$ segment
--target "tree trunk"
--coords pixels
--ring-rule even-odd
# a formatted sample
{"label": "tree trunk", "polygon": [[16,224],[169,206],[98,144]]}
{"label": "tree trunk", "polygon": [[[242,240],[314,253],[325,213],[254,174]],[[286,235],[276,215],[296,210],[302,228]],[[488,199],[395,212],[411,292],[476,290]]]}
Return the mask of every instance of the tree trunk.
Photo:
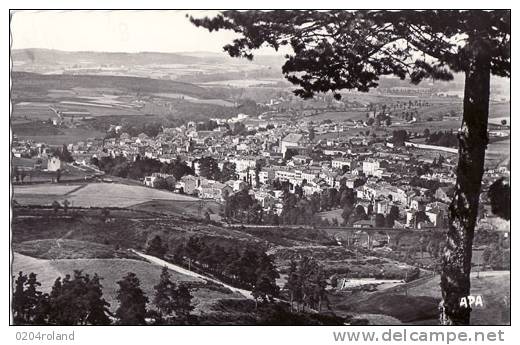
{"label": "tree trunk", "polygon": [[441,285],[443,300],[441,304],[441,311],[440,320],[442,325],[468,325],[470,321],[470,315],[471,309],[460,305],[461,298],[466,297],[470,294],[470,278],[473,236],[477,217],[481,183],[484,168],[485,152],[488,141],[487,129],[490,85],[490,61],[481,51],[471,61],[465,71],[465,84],[463,108],[463,119],[459,135],[459,157],[457,169],[457,177],[454,196],[449,208],[449,223],[445,247],[442,259]]}

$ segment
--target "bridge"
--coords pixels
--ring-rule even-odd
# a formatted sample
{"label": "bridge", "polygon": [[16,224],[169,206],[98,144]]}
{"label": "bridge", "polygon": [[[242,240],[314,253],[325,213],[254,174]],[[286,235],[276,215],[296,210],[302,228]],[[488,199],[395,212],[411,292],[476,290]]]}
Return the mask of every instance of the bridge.
{"label": "bridge", "polygon": [[366,235],[367,241],[368,249],[372,249],[374,239],[378,236],[385,236],[388,244],[399,245],[400,240],[404,237],[422,237],[426,238],[439,237],[443,236],[447,232],[446,228],[415,229],[399,228],[387,228],[383,227],[379,228],[339,227],[335,228],[331,227],[322,228],[317,226],[317,229],[324,231],[339,242],[346,242],[347,245],[350,245],[352,241]]}
{"label": "bridge", "polygon": [[285,229],[312,229],[321,230],[325,232],[337,241],[350,245],[353,241],[362,237],[366,236],[368,247],[372,249],[374,239],[378,236],[385,236],[388,244],[398,245],[402,237],[421,237],[428,238],[445,236],[448,228],[437,228],[419,229],[399,228],[377,227],[328,227],[304,225],[264,225],[242,224],[224,224],[224,226],[234,228],[262,228],[269,229],[274,228],[282,230]]}

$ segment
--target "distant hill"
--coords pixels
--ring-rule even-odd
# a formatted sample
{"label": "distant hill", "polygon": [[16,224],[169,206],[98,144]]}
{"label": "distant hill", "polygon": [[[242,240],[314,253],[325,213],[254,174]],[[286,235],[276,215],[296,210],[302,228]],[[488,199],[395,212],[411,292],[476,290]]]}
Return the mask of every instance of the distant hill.
{"label": "distant hill", "polygon": [[199,57],[173,53],[143,52],[136,53],[102,52],[83,51],[75,52],[70,52],[58,50],[30,48],[26,49],[12,50],[11,57],[15,64],[56,65],[56,64],[71,65],[82,63],[89,63],[93,65],[139,65],[162,64],[193,64],[205,62],[203,58]]}
{"label": "distant hill", "polygon": [[258,55],[251,61],[244,59],[240,59],[232,58],[224,52],[220,53],[208,52],[184,52],[178,53],[144,52],[131,53],[123,52],[103,52],[83,51],[71,52],[58,50],[34,48],[16,49],[11,51],[11,57],[14,63],[15,70],[25,65],[39,66],[43,67],[61,65],[70,67],[79,64],[97,66],[122,66],[172,65],[177,64],[187,65],[208,64],[226,64],[263,65],[281,68],[284,61],[284,56],[264,55]]}
{"label": "distant hill", "polygon": [[[281,68],[285,61],[285,57],[281,55],[255,55],[253,61],[237,58],[233,58],[223,52],[219,53],[202,51],[170,53],[154,52],[139,52],[135,53],[119,52],[103,52],[83,51],[71,52],[58,50],[34,48],[11,50],[11,57],[13,64],[13,70],[18,72],[55,73],[71,72],[75,74],[102,75],[109,75],[113,74],[157,78],[165,77],[194,83],[237,79],[268,78],[283,78]],[[395,87],[410,88],[434,88],[439,90],[463,93],[465,76],[461,73],[456,73],[452,82],[425,80],[416,86],[411,84],[409,79],[403,80],[393,76],[382,76],[379,82],[380,88],[391,88]],[[491,77],[491,94],[496,99],[509,99],[510,87],[510,80],[506,78]]]}

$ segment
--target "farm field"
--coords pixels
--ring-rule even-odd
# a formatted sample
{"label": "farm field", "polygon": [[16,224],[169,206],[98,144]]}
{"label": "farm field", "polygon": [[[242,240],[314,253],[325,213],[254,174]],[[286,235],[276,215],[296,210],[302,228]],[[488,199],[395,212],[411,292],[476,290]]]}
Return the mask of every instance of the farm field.
{"label": "farm field", "polygon": [[132,186],[121,184],[91,183],[69,195],[71,200],[75,206],[86,207],[128,207],[136,204],[155,199],[178,200],[196,200],[195,198],[188,196],[141,186]]}
{"label": "farm field", "polygon": [[14,199],[19,203],[23,205],[29,205],[39,201],[41,205],[50,205],[55,200],[62,202],[66,199],[75,207],[128,207],[157,199],[164,200],[194,201],[199,200],[193,197],[155,189],[139,185],[131,185],[116,183],[89,183],[82,186],[67,186],[61,189],[55,190],[56,184],[35,185],[27,186],[14,186]]}
{"label": "farm field", "polygon": [[57,184],[52,185],[46,184],[40,184],[38,185],[18,185],[14,188],[16,193],[22,195],[26,194],[45,195],[50,195],[48,194],[57,195],[64,195],[73,191],[78,188],[84,186],[80,184],[65,184],[67,185]]}
{"label": "farm field", "polygon": [[237,80],[231,80],[215,81],[200,83],[198,85],[208,86],[217,85],[221,86],[244,87],[249,87],[263,85],[273,85],[277,84],[284,79],[239,79]]}
{"label": "farm field", "polygon": [[181,94],[177,93],[155,93],[154,96],[161,98],[180,100],[184,100],[189,102],[198,103],[211,104],[229,107],[231,107],[235,105],[231,102],[226,100],[218,99],[202,99]]}
{"label": "farm field", "polygon": [[[222,88],[217,91],[192,84],[167,80],[138,77],[100,75],[54,75],[20,72],[13,72],[11,126],[13,133],[21,139],[55,145],[68,144],[93,138],[104,138],[109,125],[124,123],[142,126],[153,121],[159,122],[166,126],[179,125],[179,119],[204,120],[214,117],[232,116],[236,111],[233,103],[226,100],[226,89]],[[54,127],[50,120],[55,120],[61,116],[62,123]]]}
{"label": "farm field", "polygon": [[492,118],[500,118],[498,117],[510,118],[511,114],[511,102],[497,103],[492,102],[489,106],[489,117]]}
{"label": "farm field", "polygon": [[505,140],[495,141],[490,143],[486,151],[486,158],[506,157],[510,155],[511,147],[511,139],[507,139]]}
{"label": "farm field", "polygon": [[[104,297],[111,305],[110,309],[114,312],[118,304],[116,297],[118,287],[117,282],[128,272],[134,272],[140,280],[141,287],[149,299],[148,307],[152,307],[152,303],[154,291],[153,287],[158,283],[162,267],[143,261],[124,259],[77,259],[43,260],[15,253],[12,264],[12,271],[14,275],[21,271],[27,273],[34,272],[38,274],[37,279],[42,283],[41,290],[49,293],[55,280],[59,276],[63,277],[67,274],[72,274],[74,270],[79,270],[92,275],[96,273],[102,278],[103,292]],[[196,306],[195,313],[206,311],[213,304],[224,298],[244,299],[241,295],[215,286],[197,278],[175,272],[170,270],[172,282],[185,282],[195,288],[192,293],[194,297],[193,302]]]}
{"label": "farm field", "polygon": [[27,140],[31,140],[35,142],[43,142],[50,145],[60,145],[74,143],[81,141],[85,141],[88,139],[105,137],[105,133],[101,131],[90,128],[53,128],[46,131],[41,130],[41,123],[28,123],[30,124],[25,124],[22,130],[19,125],[13,125],[12,128],[14,134],[20,139]]}
{"label": "farm field", "polygon": [[166,80],[137,77],[116,76],[94,75],[51,75],[21,72],[13,72],[12,76],[13,82],[13,89],[14,99],[22,101],[28,101],[24,90],[31,90],[32,95],[41,96],[46,95],[48,90],[70,90],[75,88],[92,89],[109,89],[121,91],[125,94],[138,92],[142,93],[165,92],[179,93],[191,96],[198,96],[205,97],[210,94],[205,88],[191,84]]}

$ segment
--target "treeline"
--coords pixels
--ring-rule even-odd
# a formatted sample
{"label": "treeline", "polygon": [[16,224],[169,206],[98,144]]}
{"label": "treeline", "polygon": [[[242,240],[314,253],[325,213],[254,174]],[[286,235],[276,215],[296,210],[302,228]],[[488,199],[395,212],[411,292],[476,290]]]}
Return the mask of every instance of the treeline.
{"label": "treeline", "polygon": [[[441,181],[435,180],[429,180],[422,178],[418,176],[412,176],[409,181],[409,185],[415,187],[425,188],[429,190],[433,193],[434,192],[440,187],[448,186],[450,184],[444,183],[439,182]],[[418,169],[418,174],[422,172],[422,173],[427,172],[430,170],[428,169],[424,169],[420,171]]]}
{"label": "treeline", "polygon": [[171,281],[168,269],[164,267],[160,277],[160,281],[154,288],[153,304],[157,309],[147,309],[148,298],[140,287],[140,281],[134,273],[129,272],[118,282],[117,299],[119,306],[114,314],[109,310],[110,304],[104,299],[100,277],[96,273],[92,276],[85,274],[80,270],[75,270],[72,276],[67,274],[64,278],[58,277],[55,282],[50,293],[44,293],[38,289],[42,284],[38,282],[36,273],[25,274],[20,271],[15,281],[12,307],[14,324],[20,325],[145,325],[151,322],[155,324],[191,324],[197,321],[190,313],[194,308],[191,302],[193,297],[188,287],[182,283],[178,285]]}
{"label": "treeline", "polygon": [[457,135],[453,133],[450,131],[437,131],[439,132],[434,132],[429,134],[429,135],[426,139],[426,143],[432,145],[447,147],[458,147],[459,144],[458,141]]}
{"label": "treeline", "polygon": [[317,216],[316,213],[331,210],[337,208],[343,208],[349,205],[352,209],[357,200],[354,190],[347,187],[344,180],[341,181],[339,191],[335,188],[328,188],[321,193],[314,192],[310,197],[303,196],[303,189],[299,186],[295,186],[295,193],[284,192],[282,201],[283,207],[279,220],[280,224],[295,225],[301,224],[322,225],[329,225],[327,220],[324,220]]}
{"label": "treeline", "polygon": [[176,179],[180,179],[182,176],[194,174],[194,170],[183,161],[178,159],[170,163],[163,163],[158,160],[149,158],[142,158],[138,156],[135,161],[132,161],[123,156],[117,156],[115,157],[107,156],[99,159],[95,157],[91,159],[90,163],[96,166],[101,170],[110,175],[126,178],[130,178],[138,180],[157,172],[173,175]]}
{"label": "treeline", "polygon": [[326,290],[327,284],[327,279],[326,274],[322,266],[314,258],[304,257],[298,262],[291,260],[287,280],[284,288],[288,291],[291,310],[304,311],[306,307],[316,310],[321,311],[323,304],[328,302]]}
{"label": "treeline", "polygon": [[70,163],[74,161],[74,160],[71,153],[68,150],[66,145],[64,143],[63,146],[55,149],[53,150],[53,154],[58,157],[59,157],[61,161],[67,162]]}
{"label": "treeline", "polygon": [[233,135],[246,136],[253,135],[259,132],[274,128],[274,124],[268,124],[265,128],[261,127],[257,130],[253,129],[252,130],[248,130],[245,124],[241,122],[236,122],[231,126],[227,123],[219,125],[216,121],[212,120],[207,120],[209,121],[205,121],[197,123],[196,128],[199,131],[212,131],[218,127],[222,127],[226,129],[225,136]]}
{"label": "treeline", "polygon": [[386,216],[384,214],[378,213],[374,214],[372,204],[368,205],[367,210],[362,205],[358,205],[355,207],[347,203],[343,208],[341,216],[343,220],[343,224],[346,225],[353,226],[357,222],[361,220],[369,220],[373,215],[374,219],[374,225],[379,228],[384,227],[392,228],[394,225],[396,220],[398,220],[400,216],[398,207],[394,205],[391,206],[390,210]]}
{"label": "treeline", "polygon": [[143,133],[150,137],[155,137],[164,130],[162,124],[154,122],[155,123],[145,123],[138,125],[123,124],[120,130],[116,132],[115,129],[109,130],[105,136],[106,139],[111,138],[119,138],[122,133],[128,133],[132,137],[136,137],[140,134]]}
{"label": "treeline", "polygon": [[273,210],[265,212],[260,204],[247,190],[243,190],[226,197],[224,209],[222,216],[228,219],[248,224],[269,225],[331,225],[329,221],[318,216],[317,213],[338,208],[344,208],[346,204],[352,209],[357,201],[354,190],[346,186],[345,180],[341,181],[340,189],[329,188],[320,193],[315,192],[310,196],[304,196],[302,187],[297,184],[294,188],[294,194],[289,191],[290,186],[288,182],[281,182],[276,179],[273,183],[274,188],[283,190],[282,203],[282,210],[280,216]]}
{"label": "treeline", "polygon": [[193,236],[171,248],[164,244],[159,236],[155,236],[150,242],[147,249],[147,253],[158,257],[165,257],[177,265],[212,276],[228,284],[252,291],[255,299],[267,302],[273,301],[278,295],[279,290],[276,284],[276,280],[279,276],[271,256],[267,255],[262,247],[252,243],[240,244],[241,250],[236,246],[224,247],[217,244],[209,245],[199,237]]}
{"label": "treeline", "polygon": [[264,215],[264,210],[257,200],[250,194],[248,190],[241,190],[227,197],[224,205],[223,216],[228,219],[231,219],[248,224],[265,224],[265,222],[269,220],[269,214]]}
{"label": "treeline", "polygon": [[200,173],[200,176],[204,177],[208,179],[217,181],[224,182],[237,179],[236,168],[236,164],[228,161],[223,162],[222,170],[219,167],[218,161],[215,158],[207,156],[198,160]]}
{"label": "treeline", "polygon": [[408,140],[410,136],[409,137],[409,133],[405,130],[394,130],[392,133],[392,143],[397,146],[404,146],[404,142]]}
{"label": "treeline", "polygon": [[498,244],[494,243],[486,247],[486,248],[482,254],[482,263],[487,266],[488,266],[494,270],[511,270],[511,255],[510,248],[505,248]]}

